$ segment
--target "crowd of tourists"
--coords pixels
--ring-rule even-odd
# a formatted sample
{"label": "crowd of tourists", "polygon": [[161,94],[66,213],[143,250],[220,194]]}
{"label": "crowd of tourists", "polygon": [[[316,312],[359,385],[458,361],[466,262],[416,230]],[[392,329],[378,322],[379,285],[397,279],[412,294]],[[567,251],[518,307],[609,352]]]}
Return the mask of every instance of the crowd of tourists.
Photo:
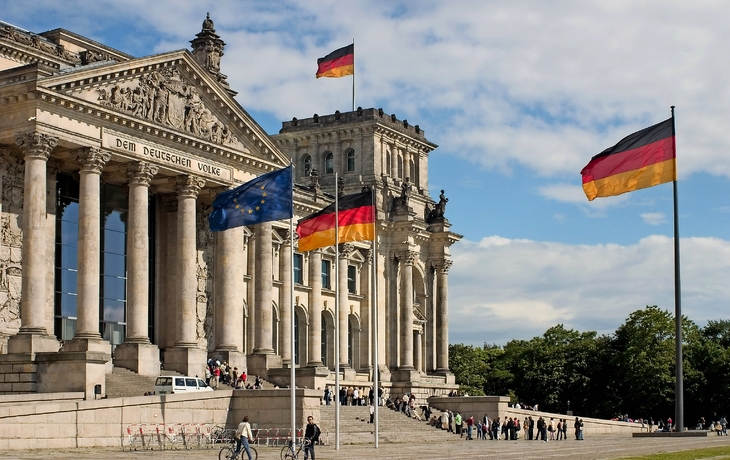
{"label": "crowd of tourists", "polygon": [[[516,417],[504,417],[503,421],[498,418],[490,419],[486,413],[480,419],[476,419],[472,416],[466,418],[461,413],[448,410],[439,415],[431,415],[428,419],[430,425],[446,430],[468,440],[515,440],[519,439],[530,440],[555,441],[568,439],[567,433],[572,421],[566,419],[560,419],[537,417],[527,416],[522,422]],[[584,424],[582,419],[576,417],[572,424],[573,432],[576,440],[584,440],[583,430]]]}
{"label": "crowd of tourists", "polygon": [[210,358],[205,369],[205,380],[207,385],[213,388],[218,388],[222,385],[231,387],[237,389],[263,389],[263,380],[258,376],[254,376],[253,379],[249,379],[245,369],[240,371],[237,367],[231,366],[225,361],[221,361]]}

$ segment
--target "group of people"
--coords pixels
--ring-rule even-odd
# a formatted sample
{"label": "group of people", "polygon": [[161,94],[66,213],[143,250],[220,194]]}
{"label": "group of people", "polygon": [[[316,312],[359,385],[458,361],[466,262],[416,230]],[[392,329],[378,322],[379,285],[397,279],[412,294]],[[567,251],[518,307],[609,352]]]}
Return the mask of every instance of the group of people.
{"label": "group of people", "polygon": [[[341,386],[339,392],[339,396],[337,399],[341,405],[358,406],[374,405],[374,390],[372,385],[366,393],[366,387]],[[330,386],[326,386],[322,398],[325,405],[330,405],[335,399],[334,391]],[[378,404],[382,405],[383,389],[381,386],[378,390]]]}
{"label": "group of people", "polygon": [[207,385],[213,388],[219,388],[220,384],[239,389],[259,389],[263,388],[263,380],[258,376],[254,377],[253,382],[249,381],[245,370],[239,371],[237,367],[230,366],[226,361],[221,361],[210,358],[205,369],[205,380]]}
{"label": "group of people", "polygon": [[[570,423],[567,419],[559,419],[556,424],[553,418],[547,420],[541,416],[536,420],[531,416],[525,418],[522,423],[517,417],[504,417],[504,421],[498,418],[490,419],[486,413],[481,419],[475,420],[473,416],[466,418],[460,413],[448,410],[442,413],[440,417],[435,415],[427,419],[432,426],[436,426],[470,440],[474,439],[472,432],[476,431],[476,438],[484,440],[516,440],[521,437],[526,440],[541,440],[545,442],[549,440],[566,440],[568,427]],[[584,421],[576,416],[573,426],[576,440],[583,440]]]}

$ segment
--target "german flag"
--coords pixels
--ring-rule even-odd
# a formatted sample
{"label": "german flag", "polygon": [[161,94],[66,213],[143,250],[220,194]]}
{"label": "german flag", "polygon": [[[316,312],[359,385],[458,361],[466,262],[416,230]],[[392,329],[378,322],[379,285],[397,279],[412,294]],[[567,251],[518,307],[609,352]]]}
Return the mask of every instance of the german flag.
{"label": "german flag", "polygon": [[[340,197],[338,201],[339,243],[368,240],[374,240],[375,209],[373,203],[373,194],[372,189],[364,192]],[[297,223],[296,231],[299,237],[298,246],[300,251],[305,252],[335,244],[335,204],[333,203],[320,211],[304,218]]]}
{"label": "german flag", "polygon": [[581,171],[584,192],[590,202],[597,197],[614,196],[676,180],[676,156],[674,118],[662,122],[629,135],[613,146],[596,155]]}
{"label": "german flag", "polygon": [[354,74],[354,43],[336,50],[324,57],[317,60],[318,68],[316,75],[317,78],[324,77],[330,77],[337,78]]}

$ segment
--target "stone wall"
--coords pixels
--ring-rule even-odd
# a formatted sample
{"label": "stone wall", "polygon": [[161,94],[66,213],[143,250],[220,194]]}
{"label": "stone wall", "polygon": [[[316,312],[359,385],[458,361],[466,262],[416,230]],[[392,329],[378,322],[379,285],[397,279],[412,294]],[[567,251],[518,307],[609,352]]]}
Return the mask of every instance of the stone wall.
{"label": "stone wall", "polygon": [[[455,413],[459,412],[466,418],[473,416],[477,419],[483,417],[486,412],[491,419],[496,416],[503,420],[505,416],[512,418],[516,417],[522,422],[526,418],[531,416],[535,421],[542,416],[547,422],[553,417],[555,426],[560,418],[568,419],[568,436],[572,438],[574,431],[572,427],[576,415],[570,416],[563,414],[512,408],[508,406],[510,399],[505,396],[488,396],[478,397],[432,397],[427,400],[431,407],[440,410],[450,410]],[[597,435],[623,435],[630,436],[635,432],[647,431],[646,427],[638,423],[631,423],[584,417],[577,414],[584,422],[584,436]]]}
{"label": "stone wall", "polygon": [[[26,449],[92,447],[122,447],[125,440],[127,425],[184,424],[206,424],[225,425],[233,429],[245,414],[261,428],[290,427],[290,390],[277,390],[224,390],[191,394],[181,394],[68,402],[69,395],[65,395],[64,399],[32,404],[0,405],[0,451]],[[307,414],[319,419],[319,392],[312,390],[297,390],[297,425],[304,426]]]}

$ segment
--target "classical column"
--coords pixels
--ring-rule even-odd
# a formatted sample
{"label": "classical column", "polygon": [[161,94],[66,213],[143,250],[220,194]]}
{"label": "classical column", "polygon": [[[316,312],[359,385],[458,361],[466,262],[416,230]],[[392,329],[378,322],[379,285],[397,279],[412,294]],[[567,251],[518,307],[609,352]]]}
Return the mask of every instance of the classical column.
{"label": "classical column", "polygon": [[338,274],[337,282],[339,286],[339,349],[340,367],[343,368],[351,367],[348,354],[349,346],[348,338],[349,322],[349,304],[348,281],[348,260],[354,251],[354,246],[350,244],[341,244],[339,249]]}
{"label": "classical column", "polygon": [[149,288],[149,188],[151,180],[158,173],[158,167],[145,162],[138,162],[127,167],[126,171],[129,181],[129,216],[127,226],[127,322],[126,341],[140,343],[150,343],[148,330]]}
{"label": "classical column", "polygon": [[176,338],[175,347],[165,351],[165,368],[189,375],[203,375],[207,354],[206,350],[198,348],[197,341],[197,317],[196,310],[197,276],[196,219],[196,200],[200,191],[205,184],[204,180],[194,176],[179,176],[169,181],[176,187],[177,195],[177,239],[175,247],[176,261],[174,267],[176,274],[173,282],[177,290],[175,306],[176,312]]}
{"label": "classical column", "polygon": [[[166,331],[162,335],[165,340],[160,343],[161,348],[169,348],[174,347],[179,327],[177,282],[176,277],[177,269],[167,270],[162,269],[164,284],[160,288],[165,290],[164,303],[160,306],[162,310],[160,316],[165,319],[158,324]],[[178,201],[175,193],[166,194],[161,197],[162,204],[166,214],[167,225],[162,233],[164,236],[164,243],[166,247],[166,259],[161,267],[175,267],[177,260],[177,223]]]}
{"label": "classical column", "polygon": [[258,231],[254,228],[254,233],[245,241],[247,250],[247,273],[248,277],[247,288],[247,303],[248,307],[246,325],[246,343],[244,351],[247,354],[252,353],[255,342],[256,332],[256,324],[255,317],[256,307],[255,276],[257,263],[256,254],[256,240]]}
{"label": "classical column", "polygon": [[291,301],[291,290],[293,285],[292,274],[292,249],[289,232],[287,231],[281,246],[280,259],[280,277],[282,284],[279,301],[281,321],[282,321],[281,336],[281,345],[280,354],[284,365],[294,365],[294,358],[291,352],[291,335],[294,319],[291,313],[292,302]]}
{"label": "classical column", "polygon": [[401,275],[401,294],[402,298],[401,307],[401,326],[400,337],[401,341],[400,360],[400,365],[399,369],[406,370],[414,370],[413,304],[413,264],[417,256],[417,252],[408,250],[399,252],[398,257],[402,266]]}
{"label": "classical column", "polygon": [[273,322],[272,315],[273,293],[273,262],[272,227],[271,222],[265,222],[256,225],[256,244],[257,267],[254,279],[256,303],[255,309],[256,333],[253,352],[247,359],[247,366],[249,374],[267,377],[269,369],[282,367],[282,358],[273,351]]}
{"label": "classical column", "polygon": [[273,248],[271,235],[272,229],[270,222],[258,224],[256,240],[257,270],[255,277],[255,287],[257,304],[256,313],[256,326],[257,332],[253,354],[273,354],[272,339],[272,300],[273,279],[272,252]]}
{"label": "classical column", "polygon": [[321,337],[322,321],[322,300],[321,296],[322,284],[322,276],[321,272],[322,262],[322,255],[320,250],[316,249],[308,253],[309,283],[310,288],[309,299],[309,354],[307,366],[314,367],[318,367],[323,366],[321,349],[322,345]]}
{"label": "classical column", "polygon": [[242,268],[244,253],[243,249],[244,227],[234,227],[224,231],[216,232],[214,279],[215,284],[214,295],[214,330],[215,350],[214,354],[217,359],[228,362],[232,367],[238,367],[240,371],[245,368],[245,357],[238,345],[243,334],[243,283]]}
{"label": "classical column", "polygon": [[46,245],[46,189],[47,185],[46,164],[51,152],[57,143],[57,138],[44,134],[33,132],[16,137],[16,144],[20,146],[25,160],[22,231],[23,261],[20,314],[21,325],[18,335],[10,338],[8,345],[8,353],[29,353],[39,351],[57,351],[58,344],[54,337],[50,336],[45,327],[44,310],[46,306],[46,262],[47,258]]}
{"label": "classical column", "polygon": [[178,307],[181,314],[181,322],[178,326],[178,331],[176,347],[197,347],[196,326],[197,322],[196,307],[197,281],[196,222],[196,199],[205,182],[201,179],[193,176],[182,176],[176,178],[175,183],[178,195],[177,232],[177,265],[178,275],[176,280],[178,295]]}
{"label": "classical column", "polygon": [[442,373],[449,372],[448,335],[448,271],[453,263],[451,260],[444,259],[435,263],[436,275],[436,327],[437,335],[436,339],[437,343],[437,367],[436,371]]}
{"label": "classical column", "polygon": [[145,162],[136,162],[122,167],[129,181],[129,212],[127,226],[127,323],[125,342],[116,348],[114,361],[115,365],[127,368],[143,375],[158,375],[160,367],[158,347],[150,342],[148,316],[149,312],[149,189],[151,181],[158,171],[158,167]]}
{"label": "classical column", "polygon": [[421,329],[414,331],[415,337],[415,342],[414,346],[415,352],[415,367],[417,371],[423,371],[423,333]]}
{"label": "classical column", "polygon": [[404,179],[398,176],[398,150],[397,146],[394,141],[391,145],[391,178],[395,179],[403,180]]}
{"label": "classical column", "polygon": [[80,168],[79,208],[78,225],[78,263],[77,286],[77,329],[74,339],[88,339],[95,340],[102,339],[99,330],[100,322],[99,309],[100,287],[100,258],[101,252],[100,243],[101,224],[100,181],[101,171],[110,158],[109,154],[94,148],[82,148],[73,153],[74,159]]}

